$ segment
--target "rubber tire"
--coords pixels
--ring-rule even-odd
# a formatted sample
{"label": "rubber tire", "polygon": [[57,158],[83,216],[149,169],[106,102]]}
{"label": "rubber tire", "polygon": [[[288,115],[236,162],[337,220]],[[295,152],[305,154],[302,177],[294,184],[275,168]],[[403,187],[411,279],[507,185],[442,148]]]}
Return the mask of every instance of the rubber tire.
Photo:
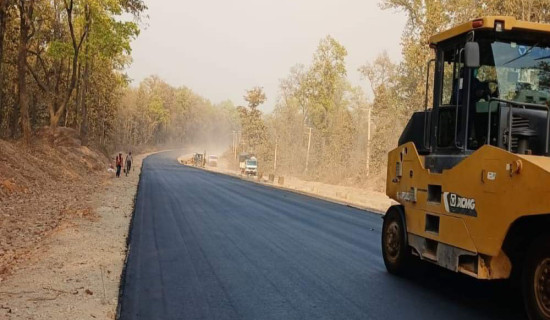
{"label": "rubber tire", "polygon": [[546,235],[536,239],[533,243],[526,256],[522,274],[522,293],[527,314],[530,320],[550,320],[550,316],[545,316],[539,308],[535,296],[534,279],[537,265],[545,259],[550,258],[550,235]]}
{"label": "rubber tire", "polygon": [[[388,210],[384,218],[381,241],[384,261],[385,266],[388,272],[397,275],[405,275],[409,271],[411,258],[411,252],[406,239],[406,227],[401,216],[402,208],[395,206],[391,206]],[[388,253],[386,250],[386,235],[388,228],[392,223],[396,223],[398,227],[400,236],[399,239],[399,252],[395,259],[390,258]]]}

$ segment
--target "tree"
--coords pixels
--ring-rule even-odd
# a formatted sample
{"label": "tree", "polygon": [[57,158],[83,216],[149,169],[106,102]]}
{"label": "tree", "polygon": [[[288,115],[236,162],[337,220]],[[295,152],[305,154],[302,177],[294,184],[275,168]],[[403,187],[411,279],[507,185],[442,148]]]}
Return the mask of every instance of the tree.
{"label": "tree", "polygon": [[114,134],[117,138],[116,143],[122,146],[138,146],[152,144],[195,145],[208,148],[208,152],[223,150],[231,144],[232,131],[239,128],[237,110],[229,100],[218,105],[214,105],[185,87],[177,88],[172,87],[157,76],[152,76],[143,80],[137,88],[126,88],[115,117]]}
{"label": "tree", "polygon": [[[31,72],[38,85],[46,94],[48,98],[48,107],[50,119],[50,127],[52,131],[56,129],[59,124],[59,120],[67,108],[75,88],[77,79],[79,57],[82,45],[87,35],[90,21],[89,17],[90,13],[89,5],[86,3],[80,8],[85,14],[85,22],[79,30],[75,29],[74,18],[75,4],[74,0],[63,0],[65,14],[68,26],[70,38],[68,44],[60,38],[56,39],[48,49],[48,54],[54,58],[54,68],[53,72],[58,74],[55,84],[48,79],[44,81],[39,77],[32,67],[28,66]],[[69,60],[67,73],[70,74],[70,78],[66,85],[65,90],[60,90],[59,86],[60,76],[63,70],[65,60]],[[35,51],[35,56],[39,60],[45,74],[47,74],[53,70],[46,70],[45,63],[40,51]],[[54,22],[54,31],[61,35],[61,22],[59,19],[59,11]]]}
{"label": "tree", "polygon": [[[352,87],[346,79],[345,57],[348,51],[335,39],[329,36],[320,40],[319,45],[314,53],[310,66],[299,65],[292,68],[289,76],[281,81],[280,87],[281,95],[273,113],[265,119],[267,135],[266,150],[273,149],[273,145],[277,144],[277,171],[332,182],[338,182],[352,177],[360,179],[360,174],[364,171],[366,130],[357,129],[365,127],[367,117],[363,115],[367,105],[361,89]],[[309,159],[307,173],[305,169],[305,159]],[[309,144],[310,150],[308,158],[307,152]]]}
{"label": "tree", "polygon": [[258,110],[258,106],[262,104],[266,101],[266,96],[261,87],[254,87],[246,92],[244,98],[248,103],[248,107],[237,107],[240,115],[242,130],[242,135],[244,138],[248,150],[243,151],[258,152],[258,147],[266,142],[265,125],[262,119],[262,114],[260,110]]}
{"label": "tree", "polygon": [[[130,41],[139,34],[139,29],[134,22],[127,22],[116,21],[112,16],[113,13],[117,14],[126,11],[138,16],[144,7],[141,1],[128,1],[119,3],[115,2],[109,6],[104,5],[100,1],[89,1],[88,13],[85,17],[83,23],[88,26],[88,31],[83,44],[84,50],[83,55],[80,59],[78,67],[77,93],[75,101],[75,112],[78,116],[77,119],[79,123],[80,135],[83,145],[87,144],[89,120],[88,113],[91,102],[88,98],[91,84],[90,81],[92,75],[100,65],[111,65],[113,69],[122,69],[130,60],[121,58],[131,53]],[[125,85],[125,81],[116,81],[116,83]]]}
{"label": "tree", "polygon": [[248,103],[248,107],[252,110],[257,110],[257,107],[262,104],[266,101],[266,96],[261,87],[254,87],[253,89],[249,90],[247,90],[247,94],[244,97],[245,101],[249,102]]}
{"label": "tree", "polygon": [[313,57],[313,63],[309,72],[310,74],[306,82],[307,90],[310,96],[310,111],[312,123],[318,130],[326,130],[328,125],[328,113],[336,108],[336,103],[335,99],[339,88],[346,75],[345,58],[347,55],[347,51],[340,43],[330,36],[328,36],[321,40]]}
{"label": "tree", "polygon": [[408,18],[402,37],[403,61],[400,67],[401,78],[400,83],[401,93],[411,107],[410,110],[418,110],[423,108],[426,87],[425,82],[427,70],[427,63],[434,55],[428,45],[429,37],[453,26],[486,15],[509,15],[520,19],[537,22],[550,22],[550,3],[546,0],[478,0],[474,1],[468,0],[382,0],[381,5],[382,9],[395,9],[405,12]]}
{"label": "tree", "polygon": [[393,63],[385,51],[372,62],[360,67],[359,70],[364,78],[368,80],[374,96],[374,100],[371,105],[374,129],[372,142],[370,148],[374,171],[381,172],[385,170],[387,152],[394,148],[403,127],[409,116],[410,105],[404,101],[407,101],[401,87],[403,79],[401,77],[399,65]]}
{"label": "tree", "polygon": [[5,38],[8,19],[10,18],[9,12],[9,8],[12,4],[12,0],[0,0],[0,127],[2,123],[2,112],[4,104],[4,87],[5,71],[3,62],[4,58],[4,48],[5,48],[4,44]]}
{"label": "tree", "polygon": [[32,22],[34,9],[34,0],[19,0],[17,5],[19,10],[20,24],[19,46],[17,59],[18,79],[18,90],[19,106],[21,118],[21,127],[26,144],[30,143],[31,131],[29,113],[29,105],[26,79],[27,67],[27,47],[29,40],[32,35],[30,33],[30,26]]}
{"label": "tree", "polygon": [[[0,137],[5,138],[18,138],[20,131],[28,142],[33,132],[47,125],[53,129],[60,125],[70,127],[78,131],[83,144],[106,144],[112,137],[119,100],[128,81],[123,72],[124,67],[129,63],[130,43],[139,33],[138,23],[146,7],[142,0],[59,0],[47,1],[25,0],[0,0]],[[133,21],[120,21],[122,15],[135,17]]]}

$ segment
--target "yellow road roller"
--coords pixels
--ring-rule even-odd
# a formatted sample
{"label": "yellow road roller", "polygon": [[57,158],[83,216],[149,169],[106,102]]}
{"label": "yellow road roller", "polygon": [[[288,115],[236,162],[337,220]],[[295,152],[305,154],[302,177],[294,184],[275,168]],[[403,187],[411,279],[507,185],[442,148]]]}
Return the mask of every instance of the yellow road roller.
{"label": "yellow road roller", "polygon": [[470,21],[433,36],[429,44],[436,56],[427,65],[425,109],[412,115],[399,140],[398,147],[389,153],[386,194],[400,204],[389,208],[384,217],[382,236],[382,253],[387,270],[396,275],[409,270],[412,259],[420,259],[482,280],[515,278],[521,286],[526,310],[530,319],[550,319],[550,101],[550,25],[516,20],[512,17],[492,16]]}

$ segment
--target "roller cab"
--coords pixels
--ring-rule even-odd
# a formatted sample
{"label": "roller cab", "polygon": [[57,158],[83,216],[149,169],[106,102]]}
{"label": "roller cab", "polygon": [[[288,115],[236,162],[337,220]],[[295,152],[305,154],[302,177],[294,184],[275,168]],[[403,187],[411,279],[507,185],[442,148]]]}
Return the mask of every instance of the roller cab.
{"label": "roller cab", "polygon": [[519,21],[510,17],[484,17],[455,27],[432,37],[430,43],[436,57],[428,63],[426,109],[413,114],[399,141],[399,146],[388,154],[387,195],[400,203],[388,211],[384,218],[382,245],[385,263],[391,273],[400,273],[406,270],[411,259],[420,259],[480,279],[514,279],[521,283],[527,312],[531,319],[550,319],[550,111],[550,25]]}

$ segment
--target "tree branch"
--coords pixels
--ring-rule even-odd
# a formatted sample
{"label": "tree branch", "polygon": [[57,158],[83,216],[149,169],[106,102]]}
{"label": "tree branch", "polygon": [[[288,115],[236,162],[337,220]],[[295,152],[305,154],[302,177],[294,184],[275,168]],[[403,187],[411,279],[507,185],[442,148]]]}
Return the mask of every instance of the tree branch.
{"label": "tree branch", "polygon": [[40,88],[42,90],[47,93],[48,93],[48,89],[45,85],[39,78],[35,71],[32,68],[28,62],[26,64],[28,69],[33,77]]}
{"label": "tree branch", "polygon": [[36,57],[40,64],[47,79],[49,78],[47,76],[48,72],[46,65],[44,61],[38,52],[32,51],[34,50],[27,49],[27,52],[32,54],[32,55],[36,56]]}

